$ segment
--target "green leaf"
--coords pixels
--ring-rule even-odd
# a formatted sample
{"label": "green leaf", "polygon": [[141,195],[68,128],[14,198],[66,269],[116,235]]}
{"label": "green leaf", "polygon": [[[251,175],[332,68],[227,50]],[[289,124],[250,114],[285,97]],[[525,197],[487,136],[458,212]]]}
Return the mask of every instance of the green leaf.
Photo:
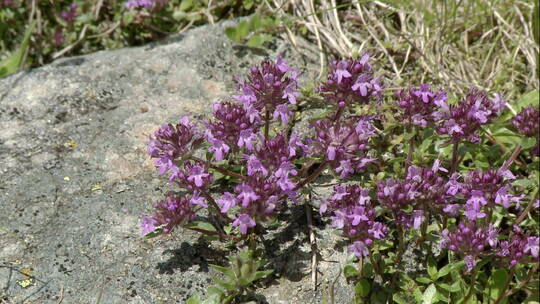
{"label": "green leaf", "polygon": [[249,25],[247,21],[242,21],[237,25],[236,30],[236,37],[237,41],[240,41],[246,37],[249,33]]}
{"label": "green leaf", "polygon": [[92,22],[94,18],[94,15],[90,13],[86,13],[88,14],[83,14],[78,16],[76,20],[76,23],[79,24],[87,24]]}
{"label": "green leaf", "polygon": [[184,225],[184,227],[189,228],[196,228],[214,232],[218,231],[217,230],[213,225],[207,222],[201,221],[192,221],[194,222],[190,222]]}
{"label": "green leaf", "polygon": [[153,231],[145,235],[144,234],[144,238],[149,239],[162,235],[162,227],[158,227],[160,228],[157,228]]}
{"label": "green leaf", "polygon": [[258,35],[254,35],[248,40],[247,45],[247,46],[252,47],[258,47],[264,44],[265,42],[270,41],[274,38],[270,35],[266,34],[256,34]]}
{"label": "green leaf", "polygon": [[435,261],[430,255],[427,260],[427,270],[429,275],[432,280],[436,280],[438,277],[438,272]]}
{"label": "green leaf", "polygon": [[227,290],[230,291],[236,291],[237,289],[237,285],[232,282],[230,282],[218,279],[219,278],[213,278],[214,281],[218,284],[223,287]]}
{"label": "green leaf", "polygon": [[538,107],[540,103],[539,98],[540,98],[540,94],[539,90],[533,90],[524,95],[518,100],[516,104],[515,104],[517,108],[515,108],[516,112],[520,111],[524,108],[530,105],[532,105]]}
{"label": "green leaf", "polygon": [[424,284],[431,284],[433,281],[430,279],[426,277],[419,277],[415,279],[417,280],[416,281],[421,283]]}
{"label": "green leaf", "polygon": [[536,146],[536,139],[534,138],[530,138],[524,137],[526,138],[522,138],[520,145],[521,145],[523,149],[528,149]]}
{"label": "green leaf", "polygon": [[182,0],[182,1],[179,8],[180,10],[185,12],[189,10],[193,5],[193,0]]}
{"label": "green leaf", "polygon": [[251,30],[253,31],[257,30],[262,27],[263,23],[262,22],[261,16],[258,14],[254,14],[251,18],[249,24]]}
{"label": "green leaf", "polygon": [[432,284],[427,287],[422,296],[422,304],[431,304],[435,301],[437,296],[437,292],[436,288],[434,284]]}
{"label": "green leaf", "polygon": [[211,267],[217,271],[221,272],[222,273],[233,280],[237,277],[236,276],[234,272],[231,268],[227,267],[220,266],[218,265],[210,264]]}
{"label": "green leaf", "polygon": [[465,261],[461,261],[456,263],[451,263],[444,266],[439,270],[437,277],[437,279],[445,276],[449,273],[454,270],[457,270],[465,265]]}
{"label": "green leaf", "polygon": [[223,227],[224,231],[227,235],[230,235],[234,227],[232,224],[229,224]]}
{"label": "green leaf", "polygon": [[501,292],[504,292],[503,288],[504,288],[508,279],[508,273],[506,269],[502,268],[501,268],[494,271],[488,281],[488,284],[486,289],[489,297],[493,300],[497,299]]}
{"label": "green leaf", "polygon": [[354,277],[358,275],[358,270],[352,265],[346,265],[343,270],[344,276],[347,278]]}
{"label": "green leaf", "polygon": [[409,293],[405,292],[401,292],[397,293],[394,293],[392,297],[393,301],[399,304],[406,304],[415,303],[415,300]]}
{"label": "green leaf", "polygon": [[273,273],[274,270],[268,270],[264,271],[259,271],[255,272],[254,277],[254,281],[265,277]]}
{"label": "green leaf", "polygon": [[370,292],[370,287],[371,289],[370,283],[365,279],[361,279],[355,286],[355,293],[357,296],[364,297],[368,296]]}
{"label": "green leaf", "polygon": [[216,286],[209,286],[207,289],[207,294],[210,295],[220,295],[218,296],[223,297],[225,296],[225,292],[223,290]]}
{"label": "green leaf", "polygon": [[239,280],[238,281],[240,285],[240,286],[244,287],[248,287],[250,284],[251,286],[252,280],[246,279],[248,278],[241,277],[237,279]]}
{"label": "green leaf", "polygon": [[225,28],[225,33],[228,38],[232,41],[237,42],[235,43],[240,43],[240,40],[237,39],[236,28],[234,27],[229,27]]}
{"label": "green leaf", "polygon": [[26,30],[21,44],[18,50],[13,54],[7,58],[0,62],[0,78],[14,73],[22,66],[23,62],[22,63],[24,53],[25,53],[28,47],[29,39],[35,27],[36,22],[37,21],[33,20],[29,27]]}
{"label": "green leaf", "polygon": [[193,295],[186,301],[186,304],[201,304],[201,295],[198,293],[197,293]]}

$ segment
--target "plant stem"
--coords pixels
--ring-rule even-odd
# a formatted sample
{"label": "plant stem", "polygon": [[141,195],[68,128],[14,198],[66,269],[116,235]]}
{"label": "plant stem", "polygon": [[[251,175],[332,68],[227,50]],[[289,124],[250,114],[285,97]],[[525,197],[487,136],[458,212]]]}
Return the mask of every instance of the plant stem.
{"label": "plant stem", "polygon": [[188,227],[182,226],[182,228],[194,231],[207,235],[213,235],[218,236],[221,238],[231,239],[237,241],[241,240],[245,237],[237,237],[230,235],[223,234],[215,231],[212,231],[199,228],[192,227]]}
{"label": "plant stem", "polygon": [[531,280],[534,275],[535,274],[536,274],[540,264],[540,262],[537,262],[529,271],[525,280],[524,280],[517,286],[508,291],[505,296],[509,296],[516,292],[520,290]]}
{"label": "plant stem", "polygon": [[[312,257],[311,264],[311,278],[314,292],[317,288],[317,250],[317,242],[315,233],[313,229],[313,222],[312,207],[308,201],[306,201],[305,204],[306,215],[310,241],[311,247],[311,253]],[[313,194],[309,193],[308,199],[311,200]]]}
{"label": "plant stem", "polygon": [[505,170],[509,168],[511,164],[515,161],[521,151],[522,147],[519,145],[517,145],[511,155],[508,160],[507,159],[501,168],[501,170]]}
{"label": "plant stem", "polygon": [[270,117],[270,111],[267,109],[266,108],[265,115],[265,119],[264,134],[264,138],[267,139],[269,135]]}
{"label": "plant stem", "polygon": [[216,202],[207,191],[201,191],[202,194],[210,203],[216,210],[216,213],[230,223],[234,221],[228,216],[228,215],[221,212],[219,207]]}
{"label": "plant stem", "polygon": [[461,304],[465,304],[472,295],[474,291],[474,287],[476,279],[478,273],[478,269],[476,266],[473,271],[472,276],[470,283],[470,287],[468,292],[466,296],[463,299],[461,303]]}
{"label": "plant stem", "polygon": [[[414,136],[412,136],[409,140],[409,144],[407,157],[406,164],[406,171],[407,173],[408,169],[412,163],[412,159],[414,152]],[[413,131],[415,130],[413,127]]]}
{"label": "plant stem", "polygon": [[363,269],[364,260],[363,256],[360,256],[359,260],[358,271],[359,275],[358,273],[358,280],[361,280],[362,279],[362,275]]}
{"label": "plant stem", "polygon": [[537,199],[536,194],[537,196],[538,190],[537,188],[535,191],[535,192],[527,206],[514,222],[514,225],[519,225],[525,218],[528,214],[532,208],[534,204]]}
{"label": "plant stem", "polygon": [[452,156],[451,164],[450,175],[455,172],[458,166],[458,162],[459,144],[460,140],[458,139],[453,143]]}
{"label": "plant stem", "polygon": [[217,166],[209,162],[194,156],[191,156],[190,159],[196,161],[204,163],[209,167],[225,175],[241,179],[245,179],[246,178],[245,176],[232,171],[231,171],[219,166]]}
{"label": "plant stem", "polygon": [[296,185],[295,190],[297,190],[299,189],[319,176],[323,171],[329,163],[328,161],[325,161],[310,175]]}
{"label": "plant stem", "polygon": [[[398,226],[398,250],[394,264],[395,269],[395,273],[393,274],[392,279],[390,285],[393,288],[396,282],[397,277],[398,273],[398,269],[401,269],[401,262],[405,247],[405,239],[404,231],[402,227]],[[393,217],[397,219],[397,216]]]}

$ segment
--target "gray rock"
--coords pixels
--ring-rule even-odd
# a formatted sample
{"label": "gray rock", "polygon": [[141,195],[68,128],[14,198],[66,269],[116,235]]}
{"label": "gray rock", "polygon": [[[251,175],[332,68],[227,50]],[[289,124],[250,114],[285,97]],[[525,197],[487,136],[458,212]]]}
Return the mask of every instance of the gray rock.
{"label": "gray rock", "polygon": [[[195,233],[181,230],[167,236],[151,239],[141,239],[138,223],[141,214],[150,211],[152,202],[159,200],[168,187],[164,179],[159,177],[145,153],[145,140],[160,124],[177,119],[181,113],[201,118],[210,112],[210,103],[231,93],[233,76],[244,73],[251,64],[280,53],[291,59],[292,51],[284,42],[278,42],[271,53],[232,45],[223,35],[224,24],[205,26],[167,41],[143,47],[100,52],[86,56],[64,59],[34,70],[24,71],[0,80],[0,302],[17,303],[183,303],[192,293],[205,290],[214,274],[208,264],[224,264],[229,251],[217,243],[210,243]],[[309,270],[311,253],[302,208],[292,208],[289,215],[299,219],[268,240],[270,262],[278,274],[272,280],[258,285],[261,302],[276,303],[321,303],[325,292],[322,285],[316,293],[312,291]],[[322,227],[319,232],[321,254],[325,259],[343,262],[345,255],[334,247],[337,238]],[[320,262],[320,282],[332,282],[339,274],[340,264]],[[335,285],[336,304],[349,302],[352,294],[342,278]]]}

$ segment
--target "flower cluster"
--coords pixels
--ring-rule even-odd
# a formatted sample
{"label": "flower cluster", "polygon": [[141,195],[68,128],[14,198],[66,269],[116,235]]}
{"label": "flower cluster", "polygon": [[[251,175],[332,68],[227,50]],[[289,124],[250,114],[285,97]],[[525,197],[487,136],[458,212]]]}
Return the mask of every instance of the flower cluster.
{"label": "flower cluster", "polygon": [[525,136],[530,137],[538,137],[540,130],[540,111],[535,106],[529,106],[525,108],[512,119],[512,123],[519,133]]}
{"label": "flower cluster", "polygon": [[373,72],[369,60],[370,56],[366,53],[360,60],[352,59],[332,62],[326,82],[321,84],[319,91],[327,102],[337,105],[341,108],[359,103],[364,104],[369,103],[373,97],[379,98],[382,91],[382,87],[379,82],[379,78],[373,76]]}
{"label": "flower cluster", "polygon": [[396,97],[398,98],[397,105],[403,110],[402,118],[405,123],[425,127],[429,124],[430,126],[438,120],[438,116],[437,116],[439,108],[444,106],[447,99],[446,93],[442,91],[435,92],[431,90],[429,85],[423,84],[418,88],[411,88],[407,90],[400,90],[396,92]]}
{"label": "flower cluster", "polygon": [[63,11],[60,13],[60,17],[66,21],[67,23],[71,25],[75,20],[75,19],[77,16],[77,9],[78,7],[76,3],[72,3],[70,6],[69,10],[65,11]]}
{"label": "flower cluster", "polygon": [[536,236],[529,236],[525,235],[522,229],[518,227],[514,227],[513,232],[509,240],[499,241],[499,249],[496,255],[501,258],[506,265],[504,266],[514,266],[519,263],[528,260],[534,260],[538,261],[539,257],[539,245],[540,238]]}
{"label": "flower cluster", "polygon": [[181,117],[179,124],[174,125],[170,124],[166,124],[162,126],[155,132],[153,137],[151,136],[147,146],[147,152],[152,158],[156,158],[155,164],[159,169],[160,174],[170,173],[169,181],[173,181],[179,176],[180,172],[177,162],[188,156],[203,142],[203,137],[197,132],[194,124],[190,123],[188,117]]}
{"label": "flower cluster", "polygon": [[476,90],[471,90],[463,101],[449,106],[440,102],[441,107],[437,115],[440,119],[437,129],[438,134],[445,134],[449,135],[452,142],[457,142],[463,139],[476,143],[480,140],[478,133],[479,128],[483,125],[490,123],[493,119],[502,113],[506,106],[506,104],[501,96],[497,95],[494,99],[489,99],[486,94]]}
{"label": "flower cluster", "polygon": [[486,214],[483,209],[488,208],[492,208],[497,204],[502,206],[507,209],[510,208],[512,203],[518,204],[523,196],[518,196],[511,193],[512,188],[511,181],[515,178],[509,170],[501,169],[490,169],[486,171],[476,170],[468,172],[464,177],[463,183],[455,182],[453,186],[453,192],[460,195],[466,201],[465,205],[457,204],[449,204],[445,207],[445,211],[451,215],[457,215],[457,210],[464,209],[464,214],[468,220],[473,221],[479,218],[484,218]]}
{"label": "flower cluster", "polygon": [[310,153],[313,155],[325,155],[331,166],[339,174],[341,178],[345,178],[349,175],[365,168],[366,165],[374,160],[374,159],[367,156],[369,138],[375,134],[375,130],[371,122],[373,117],[350,117],[339,121],[327,119],[316,121],[312,126],[315,134],[314,138],[310,140]]}
{"label": "flower cluster", "polygon": [[498,242],[497,236],[500,231],[491,226],[482,226],[473,221],[467,221],[464,223],[459,223],[455,229],[451,231],[446,229],[441,232],[441,247],[463,255],[468,271],[471,271],[476,266],[477,258],[490,253],[497,246]]}
{"label": "flower cluster", "polygon": [[153,231],[158,227],[163,226],[162,233],[170,233],[175,227],[186,223],[195,219],[196,218],[195,211],[195,205],[201,204],[202,198],[195,196],[176,196],[170,192],[165,200],[154,205],[155,213],[151,215],[144,216],[141,222],[142,232],[143,235],[147,234]]}
{"label": "flower cluster", "polygon": [[253,151],[255,143],[257,139],[257,133],[260,126],[259,112],[249,105],[241,105],[237,103],[224,101],[214,104],[214,120],[206,123],[207,130],[205,134],[206,139],[211,145],[208,151],[213,153],[216,161],[222,160],[230,151],[238,152],[242,147],[249,151]]}
{"label": "flower cluster", "polygon": [[263,61],[259,67],[252,67],[247,79],[237,79],[237,89],[242,93],[235,98],[244,104],[249,110],[253,119],[261,113],[264,115],[264,121],[270,120],[270,113],[274,119],[278,119],[287,124],[292,114],[288,104],[296,104],[299,96],[297,79],[300,74],[298,71],[289,67],[288,63],[278,57],[275,63],[270,61]]}
{"label": "flower cluster", "polygon": [[522,135],[528,137],[532,137],[536,138],[536,145],[532,152],[533,155],[540,156],[540,112],[537,107],[529,106],[524,108],[521,112],[512,119],[512,124],[517,131]]}
{"label": "flower cluster", "polygon": [[395,219],[404,227],[418,229],[420,225],[425,219],[425,214],[426,209],[435,210],[441,210],[445,204],[453,199],[452,183],[438,173],[448,171],[440,166],[440,162],[436,160],[431,168],[424,168],[416,166],[410,166],[405,180],[398,180],[391,178],[377,184],[377,197],[379,202],[394,214]]}
{"label": "flower cluster", "polygon": [[343,235],[351,240],[352,244],[349,248],[349,252],[354,254],[358,257],[369,255],[369,248],[375,240],[381,239],[385,237],[389,229],[383,223],[376,220],[377,215],[375,210],[371,203],[371,199],[369,195],[369,189],[360,188],[358,185],[346,186],[339,185],[334,187],[334,192],[329,199],[322,204],[320,210],[321,213],[331,212],[332,227],[343,230]]}
{"label": "flower cluster", "polygon": [[125,3],[125,7],[129,9],[138,8],[144,8],[149,10],[158,9],[165,6],[168,2],[168,0],[129,0]]}
{"label": "flower cluster", "polygon": [[277,209],[285,197],[296,200],[296,185],[292,179],[298,174],[292,161],[297,156],[301,155],[301,142],[294,135],[288,143],[284,135],[280,134],[275,137],[261,141],[253,153],[244,155],[244,162],[247,169],[247,176],[239,185],[234,188],[234,193],[225,192],[223,196],[217,202],[224,214],[236,205],[236,219],[233,223],[234,226],[239,226],[241,233],[246,234],[248,228],[255,226],[257,221],[263,221]]}

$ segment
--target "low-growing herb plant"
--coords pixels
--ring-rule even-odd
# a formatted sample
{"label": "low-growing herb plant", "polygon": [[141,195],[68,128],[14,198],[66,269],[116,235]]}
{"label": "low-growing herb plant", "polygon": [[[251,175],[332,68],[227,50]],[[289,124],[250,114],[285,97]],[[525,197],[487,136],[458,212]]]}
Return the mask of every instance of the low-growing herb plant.
{"label": "low-growing herb plant", "polygon": [[[143,217],[141,224],[145,235],[169,233],[178,228],[190,229],[220,240],[233,242],[239,247],[247,246],[248,250],[231,259],[231,268],[214,267],[227,278],[215,281],[224,289],[212,287],[208,294],[220,301],[230,303],[256,280],[268,275],[271,271],[257,271],[264,263],[260,260],[265,254],[260,245],[266,233],[266,228],[287,205],[303,203],[305,193],[320,200],[319,215],[341,233],[348,244],[349,262],[344,268],[343,274],[355,287],[355,302],[360,303],[512,303],[538,301],[539,239],[538,235],[539,121],[538,104],[519,109],[519,113],[508,115],[504,111],[517,111],[498,94],[491,98],[486,93],[473,88],[466,96],[449,98],[447,93],[424,84],[395,91],[383,88],[380,76],[374,74],[368,53],[359,58],[332,62],[326,79],[311,92],[301,90],[298,81],[300,73],[280,58],[252,67],[246,77],[237,79],[237,95],[214,104],[214,114],[207,121],[193,121],[183,116],[177,124],[165,124],[150,137],[147,150],[162,174],[179,187],[179,193],[170,193],[165,200],[156,204],[154,213]],[[317,197],[317,177],[330,174],[336,180],[330,197]],[[296,123],[308,108],[320,108],[324,114],[310,119],[309,130],[297,129]],[[518,138],[510,143],[506,137]]]}

